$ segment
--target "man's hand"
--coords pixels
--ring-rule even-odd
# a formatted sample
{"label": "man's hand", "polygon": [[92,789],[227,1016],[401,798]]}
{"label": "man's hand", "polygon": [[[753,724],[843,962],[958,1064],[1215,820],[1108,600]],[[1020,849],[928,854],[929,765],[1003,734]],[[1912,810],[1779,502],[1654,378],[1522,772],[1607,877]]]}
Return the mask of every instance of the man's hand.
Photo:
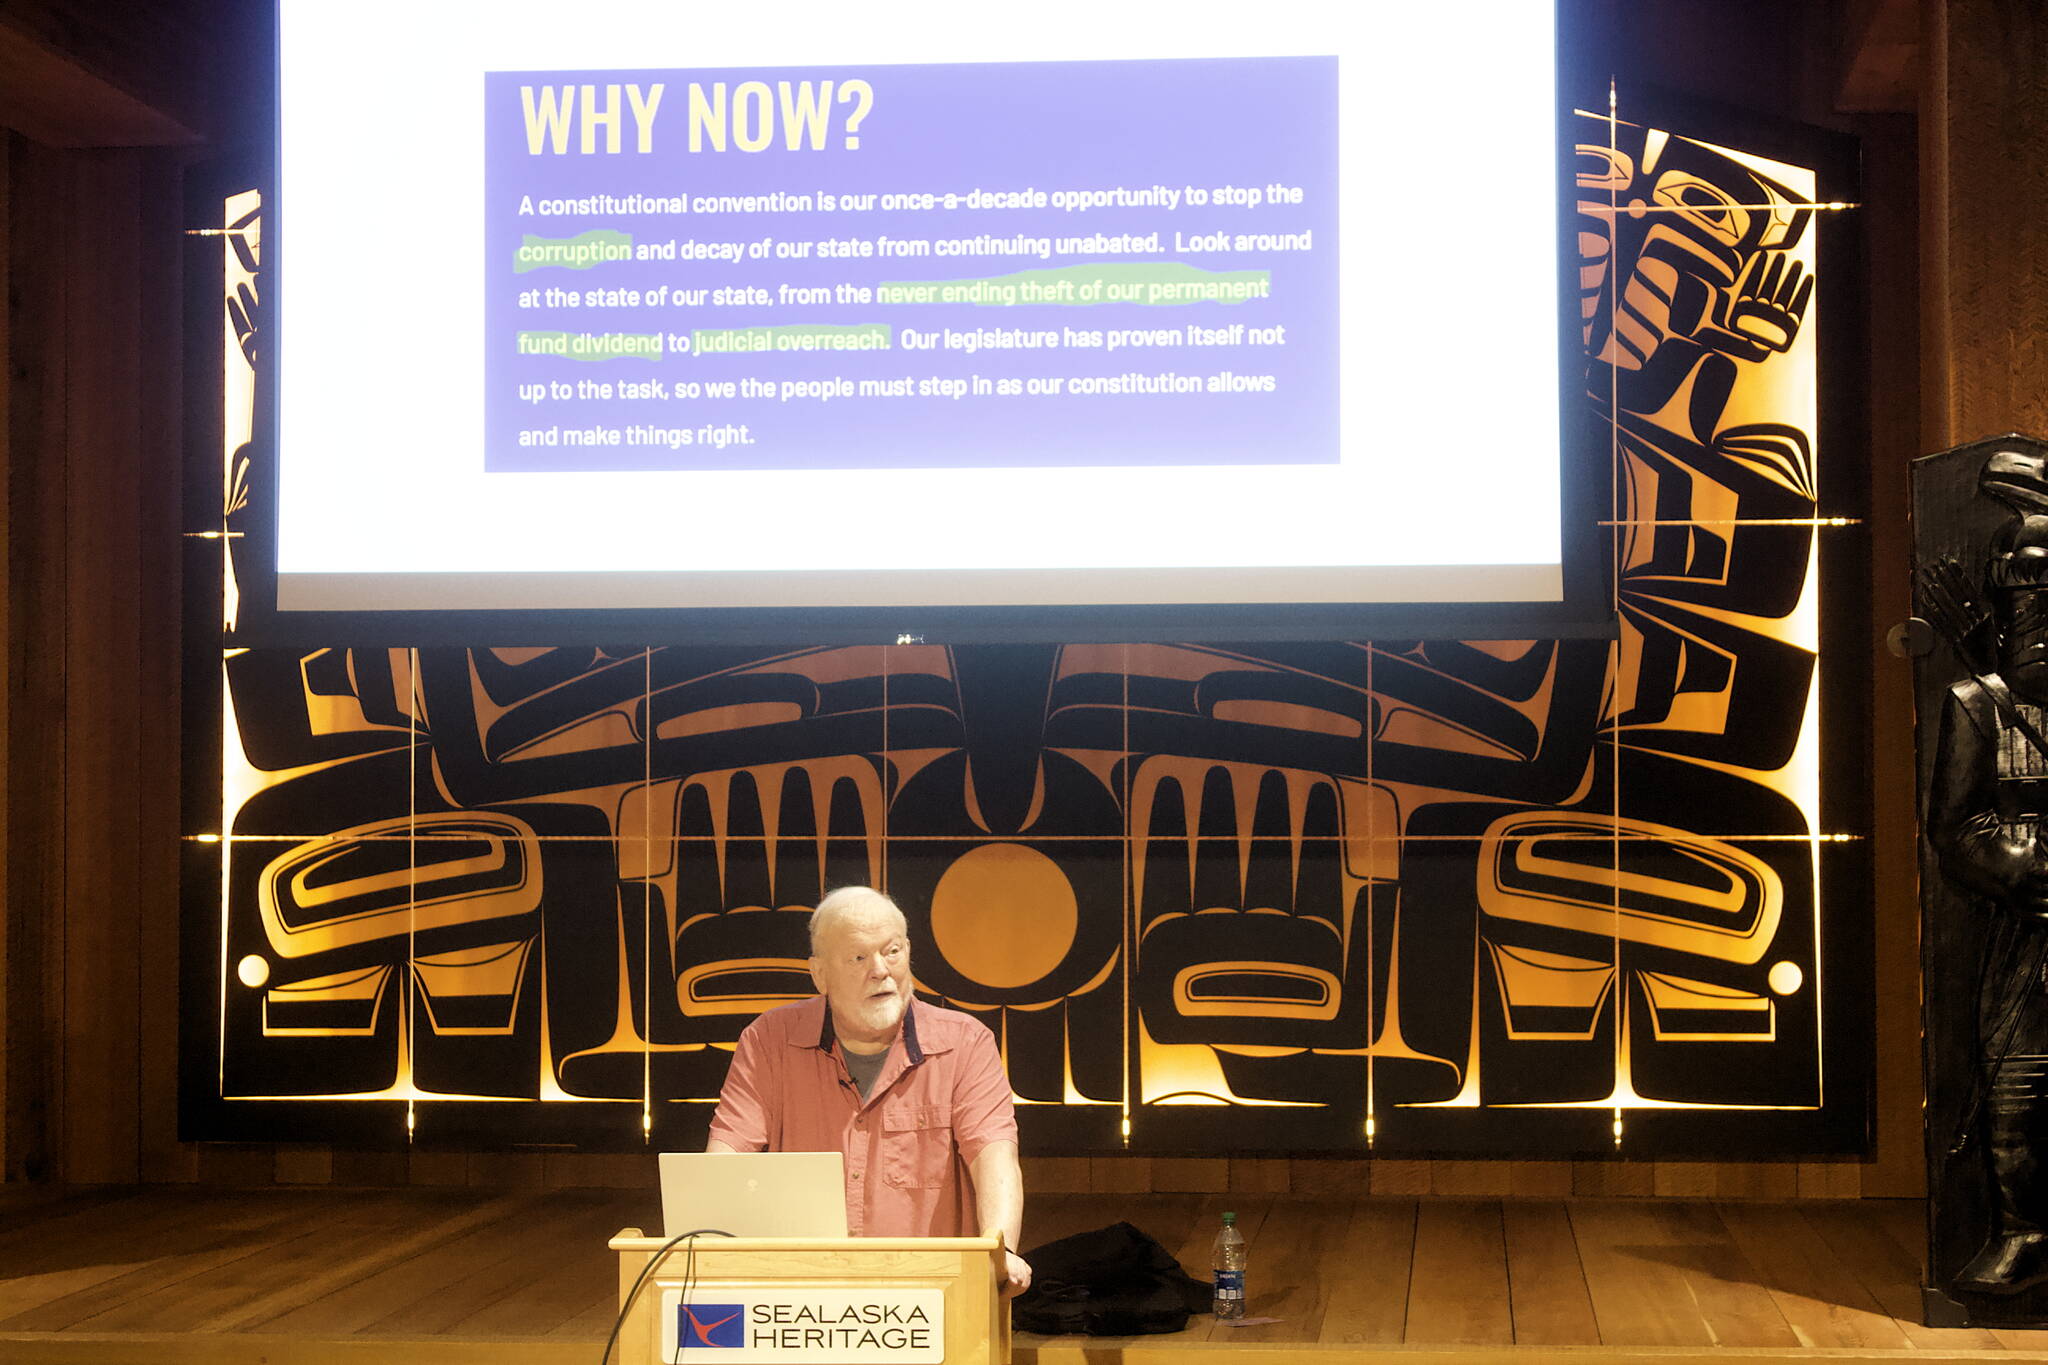
{"label": "man's hand", "polygon": [[1003,1298],[1015,1297],[1029,1288],[1032,1276],[1031,1267],[1016,1252],[1006,1248],[1004,1276],[1000,1291]]}

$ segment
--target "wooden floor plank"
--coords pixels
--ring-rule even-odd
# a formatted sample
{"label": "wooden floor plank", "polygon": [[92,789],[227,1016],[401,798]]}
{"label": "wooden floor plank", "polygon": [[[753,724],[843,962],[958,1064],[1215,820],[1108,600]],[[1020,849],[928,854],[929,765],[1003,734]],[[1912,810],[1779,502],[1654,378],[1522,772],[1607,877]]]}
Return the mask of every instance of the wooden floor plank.
{"label": "wooden floor plank", "polygon": [[1567,1207],[1602,1345],[1610,1347],[1664,1348],[1712,1346],[1713,1336],[1697,1309],[1684,1267],[1669,1255],[1666,1232],[1647,1217],[1639,1201],[1621,1199],[1574,1200]]}
{"label": "wooden floor plank", "polygon": [[610,1332],[618,1310],[618,1286],[608,1283],[606,1292],[575,1311],[558,1326],[546,1334],[550,1339],[574,1339],[599,1341]]}
{"label": "wooden floor plank", "polygon": [[1607,1346],[1709,1346],[1726,1349],[1795,1347],[1799,1340],[1760,1276],[1710,1206],[1688,1200],[1629,1200],[1576,1203],[1570,1207],[1601,1329],[1600,1341]]}
{"label": "wooden floor plank", "polygon": [[316,1275],[338,1258],[346,1259],[372,1252],[421,1220],[440,1220],[483,1201],[486,1196],[459,1188],[371,1194],[342,1202],[330,1218],[309,1228],[302,1223],[267,1244],[244,1243],[241,1254],[220,1259],[196,1274],[187,1274],[78,1320],[75,1326],[91,1331],[203,1331],[253,1298]]}
{"label": "wooden floor plank", "polygon": [[122,1191],[118,1195],[65,1197],[43,1208],[23,1208],[0,1233],[0,1278],[61,1268],[52,1262],[53,1254],[63,1257],[67,1265],[83,1265],[114,1259],[137,1228],[160,1225],[181,1211],[214,1208],[206,1193],[191,1191]]}
{"label": "wooden floor plank", "polygon": [[1411,1268],[1406,1338],[1409,1344],[1506,1345],[1514,1340],[1500,1201],[1430,1200],[1419,1203]]}
{"label": "wooden floor plank", "polygon": [[64,1187],[20,1186],[7,1186],[10,1222],[0,1240],[0,1324],[72,1295],[86,1295],[106,1283],[139,1270],[152,1259],[188,1239],[188,1234],[165,1229],[179,1221],[176,1193],[109,1189],[97,1195],[81,1195]]}
{"label": "wooden floor plank", "polygon": [[1318,1339],[1322,1345],[1390,1345],[1404,1341],[1417,1214],[1417,1200],[1379,1198],[1355,1203],[1334,1265],[1340,1266],[1341,1290],[1327,1294]]}
{"label": "wooden floor plank", "polygon": [[1503,1227],[1514,1341],[1519,1346],[1597,1346],[1599,1334],[1570,1222],[1562,1202],[1546,1201],[1511,1201],[1503,1205]]}
{"label": "wooden floor plank", "polygon": [[177,1284],[252,1253],[294,1227],[322,1223],[339,1205],[332,1197],[281,1198],[273,1193],[216,1194],[198,1205],[170,1199],[155,1205],[147,1216],[132,1210],[123,1238],[110,1242],[95,1234],[77,1243],[51,1232],[50,1257],[53,1264],[103,1264],[121,1267],[112,1277],[94,1278],[13,1312],[0,1323],[0,1331],[64,1331],[116,1304]]}
{"label": "wooden floor plank", "polygon": [[561,1236],[554,1241],[559,1253],[547,1258],[546,1273],[512,1295],[480,1305],[476,1312],[453,1323],[443,1335],[524,1337],[543,1337],[588,1306],[590,1288],[614,1286],[618,1260],[607,1244],[630,1211],[629,1201],[612,1197],[592,1199],[563,1225]]}
{"label": "wooden floor plank", "polygon": [[[474,1230],[486,1233],[519,1225],[522,1213],[529,1213],[546,1197],[541,1191],[499,1197],[435,1223],[401,1229],[385,1242],[366,1242],[352,1255],[339,1254],[301,1283],[283,1283],[264,1294],[258,1294],[213,1321],[209,1330],[226,1331],[247,1330],[291,1312],[298,1305],[344,1291],[387,1270],[396,1269]],[[616,1225],[595,1234],[579,1223],[570,1231],[594,1236],[601,1251]],[[578,1243],[570,1242],[569,1250],[580,1249]]]}
{"label": "wooden floor plank", "polygon": [[1858,1200],[1860,1206],[1867,1208],[1894,1243],[1919,1267],[1924,1278],[1928,1236],[1925,1200]]}
{"label": "wooden floor plank", "polygon": [[1811,1348],[1911,1349],[1907,1336],[1792,1205],[1724,1203],[1716,1206],[1722,1220],[1757,1271],[1802,1345]]}
{"label": "wooden floor plank", "polygon": [[1690,1201],[1654,1201],[1650,1210],[1651,1220],[1667,1230],[1668,1245],[1703,1323],[1717,1348],[1792,1348],[1800,1341],[1763,1279],[1711,1205]]}
{"label": "wooden floor plank", "polygon": [[592,1365],[599,1342],[452,1342],[444,1340],[351,1339],[294,1341],[282,1352],[277,1338],[236,1334],[66,1334],[34,1337],[0,1335],[0,1359],[11,1365]]}
{"label": "wooden floor plank", "polygon": [[1877,1200],[1840,1200],[1802,1205],[1800,1212],[1838,1258],[1917,1349],[1947,1351],[2001,1349],[2001,1345],[1990,1332],[1979,1329],[1926,1327],[1921,1321],[1921,1257],[1907,1253],[1886,1231],[1884,1211],[1871,1207]]}
{"label": "wooden floor plank", "polygon": [[282,1335],[338,1335],[362,1331],[400,1305],[439,1293],[481,1267],[509,1255],[530,1254],[521,1244],[520,1231],[542,1221],[558,1200],[538,1194],[493,1200],[460,1217],[414,1230],[374,1267],[366,1266],[352,1279],[322,1285],[283,1310],[253,1321],[249,1330]]}
{"label": "wooden floor plank", "polygon": [[139,1260],[126,1262],[97,1262],[34,1274],[15,1276],[0,1281],[0,1325],[53,1302],[90,1294],[106,1283],[142,1269],[149,1262]]}
{"label": "wooden floor plank", "polygon": [[2025,1353],[2033,1359],[2048,1359],[2048,1330],[2034,1329],[1994,1328],[1989,1330],[1996,1341],[2008,1351]]}
{"label": "wooden floor plank", "polygon": [[0,1252],[29,1239],[23,1231],[30,1226],[52,1227],[64,1220],[95,1210],[118,1206],[133,1206],[168,1193],[135,1187],[42,1185],[17,1182],[0,1184],[0,1212],[7,1215],[8,1223],[0,1229]]}
{"label": "wooden floor plank", "polygon": [[121,1197],[134,1193],[126,1187],[106,1186],[71,1186],[15,1181],[0,1183],[0,1214],[10,1215],[30,1210],[44,1210],[65,1200],[78,1198],[96,1191],[103,1192],[104,1197]]}
{"label": "wooden floor plank", "polygon": [[[555,1273],[558,1262],[575,1260],[571,1238],[584,1243],[584,1256],[592,1244],[604,1254],[594,1262],[585,1261],[588,1286],[602,1286],[616,1274],[617,1259],[604,1244],[617,1227],[603,1228],[603,1222],[616,1222],[608,1209],[594,1214],[587,1202],[561,1195],[530,1206],[528,1228],[508,1232],[491,1243],[467,1247],[449,1258],[460,1274],[435,1274],[436,1286],[432,1291],[390,1297],[385,1311],[361,1327],[362,1334],[419,1337],[445,1335],[462,1322],[480,1320],[493,1308],[531,1289],[545,1276]],[[533,1255],[534,1247],[548,1247],[546,1256]]]}

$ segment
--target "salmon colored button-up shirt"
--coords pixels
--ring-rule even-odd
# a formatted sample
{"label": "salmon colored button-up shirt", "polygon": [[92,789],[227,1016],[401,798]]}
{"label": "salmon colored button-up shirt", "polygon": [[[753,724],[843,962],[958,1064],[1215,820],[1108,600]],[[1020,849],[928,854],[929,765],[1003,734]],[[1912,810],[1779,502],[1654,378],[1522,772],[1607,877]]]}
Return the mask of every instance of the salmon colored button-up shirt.
{"label": "salmon colored button-up shirt", "polygon": [[1011,1090],[990,1029],[971,1015],[914,1001],[907,1004],[903,1025],[865,1102],[844,1064],[824,996],[766,1011],[742,1032],[710,1129],[710,1137],[738,1151],[841,1151],[845,1160],[847,1221],[852,1236],[977,1236],[970,1167],[985,1145],[1017,1137]]}

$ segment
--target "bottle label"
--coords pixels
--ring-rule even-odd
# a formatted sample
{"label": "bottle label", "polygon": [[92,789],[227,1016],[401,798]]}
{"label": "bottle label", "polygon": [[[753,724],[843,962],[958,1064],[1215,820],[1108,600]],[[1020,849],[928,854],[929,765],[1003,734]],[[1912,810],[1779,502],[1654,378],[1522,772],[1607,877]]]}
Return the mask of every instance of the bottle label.
{"label": "bottle label", "polygon": [[1220,1301],[1241,1301],[1244,1296],[1244,1272],[1240,1270],[1218,1269],[1214,1271],[1214,1290],[1215,1298]]}

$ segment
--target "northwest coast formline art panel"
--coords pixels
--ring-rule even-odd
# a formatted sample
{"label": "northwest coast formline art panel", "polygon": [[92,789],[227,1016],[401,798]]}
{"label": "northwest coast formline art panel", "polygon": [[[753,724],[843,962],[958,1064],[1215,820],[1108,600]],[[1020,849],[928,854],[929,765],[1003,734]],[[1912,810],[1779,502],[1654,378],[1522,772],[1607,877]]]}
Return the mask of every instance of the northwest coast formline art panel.
{"label": "northwest coast formline art panel", "polygon": [[1816,172],[1650,128],[1585,118],[1576,163],[1586,400],[1612,436],[1615,640],[707,647],[690,645],[253,648],[236,644],[237,525],[266,470],[252,447],[253,367],[263,364],[259,196],[226,200],[222,581],[216,731],[193,738],[192,770],[220,769],[219,825],[193,829],[187,994],[214,1012],[186,1022],[206,1136],[276,1136],[305,1105],[364,1134],[434,1133],[447,1115],[510,1142],[566,1132],[585,1145],[697,1144],[740,1029],[761,1010],[810,994],[804,915],[832,886],[884,886],[909,914],[919,995],[978,1015],[997,1035],[1032,1151],[1628,1151],[1640,1121],[1743,1115],[1761,1151],[1815,1151],[1813,1117],[1861,1100],[1855,1059],[1828,1053],[1823,961],[1822,869],[1832,845],[1820,819]]}

